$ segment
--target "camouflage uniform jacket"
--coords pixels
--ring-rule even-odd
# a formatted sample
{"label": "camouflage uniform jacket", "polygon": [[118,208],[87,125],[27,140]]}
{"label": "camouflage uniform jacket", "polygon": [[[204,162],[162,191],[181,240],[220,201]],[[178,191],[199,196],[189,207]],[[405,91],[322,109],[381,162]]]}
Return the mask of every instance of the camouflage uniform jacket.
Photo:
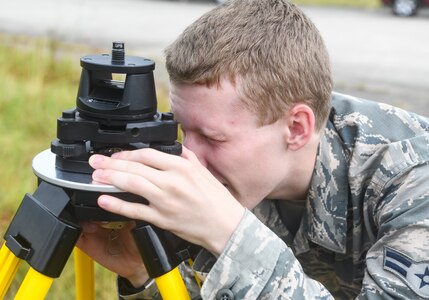
{"label": "camouflage uniform jacket", "polygon": [[305,209],[296,235],[292,236],[284,226],[273,200],[265,200],[251,212],[247,211],[223,252],[217,259],[204,281],[201,293],[203,299],[423,299],[429,299],[429,120],[393,107],[333,93],[331,113],[319,146],[317,158]]}

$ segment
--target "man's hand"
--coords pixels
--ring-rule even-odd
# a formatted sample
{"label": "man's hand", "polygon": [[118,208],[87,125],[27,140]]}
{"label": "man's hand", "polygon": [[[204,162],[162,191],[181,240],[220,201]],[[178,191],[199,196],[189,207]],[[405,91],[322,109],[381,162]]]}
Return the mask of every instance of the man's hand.
{"label": "man's hand", "polygon": [[220,254],[240,221],[244,213],[244,209],[221,183],[200,163],[194,153],[184,147],[182,156],[171,155],[152,149],[144,149],[115,153],[112,158],[100,155],[93,155],[90,159],[90,165],[94,168],[93,179],[98,182],[114,185],[120,189],[143,197],[149,201],[149,205],[127,202],[109,195],[103,195],[99,197],[98,202],[99,206],[108,211],[125,216],[135,220],[144,220],[161,228],[174,233],[189,242],[201,245],[216,255]]}
{"label": "man's hand", "polygon": [[129,280],[134,287],[140,287],[146,282],[149,277],[144,266],[139,252],[130,231],[134,225],[134,222],[128,222],[124,228],[115,230],[103,228],[102,224],[93,222],[81,222],[83,232],[76,245],[96,261],[108,269]]}

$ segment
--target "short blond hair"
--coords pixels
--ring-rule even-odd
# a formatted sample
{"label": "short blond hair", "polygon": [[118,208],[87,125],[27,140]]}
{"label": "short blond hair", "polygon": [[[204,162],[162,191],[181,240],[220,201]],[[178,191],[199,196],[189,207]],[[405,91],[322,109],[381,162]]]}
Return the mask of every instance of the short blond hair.
{"label": "short blond hair", "polygon": [[172,84],[203,84],[208,86],[219,85],[222,78],[226,78],[238,86],[241,99],[248,108],[258,114],[261,125],[273,123],[285,114],[294,104],[305,103],[311,107],[316,117],[316,130],[324,126],[329,113],[332,88],[332,78],[328,53],[318,30],[308,17],[295,5],[285,0],[232,0],[209,11],[188,27],[166,50],[166,64]]}

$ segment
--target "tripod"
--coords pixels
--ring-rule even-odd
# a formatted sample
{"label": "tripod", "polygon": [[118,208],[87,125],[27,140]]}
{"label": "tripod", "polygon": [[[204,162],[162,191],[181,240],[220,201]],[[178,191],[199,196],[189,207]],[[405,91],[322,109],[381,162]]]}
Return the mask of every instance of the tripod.
{"label": "tripod", "polygon": [[[153,76],[154,62],[148,59],[125,55],[123,42],[114,42],[111,56],[107,54],[85,56],[81,58],[82,72],[75,109],[64,111],[57,123],[57,138],[51,142],[51,148],[40,153],[33,159],[33,170],[40,181],[35,193],[25,195],[4,237],[6,241],[0,250],[0,300],[4,297],[23,259],[29,264],[30,268],[14,299],[44,299],[54,279],[59,277],[82,231],[78,221],[124,222],[129,219],[101,210],[97,204],[97,199],[102,194],[110,194],[131,202],[147,204],[147,200],[139,196],[124,192],[112,186],[95,183],[91,177],[92,169],[88,163],[89,156],[96,153],[108,155],[118,151],[150,147],[174,155],[181,154],[181,146],[177,141],[177,124],[171,113],[157,113],[157,103]],[[179,264],[190,257],[192,245],[171,234],[143,221],[137,221],[132,233],[142,259],[150,277],[154,279],[163,299],[170,300],[190,299],[178,269]],[[93,261],[76,247],[75,253],[76,293],[78,300],[95,299]],[[126,74],[126,82],[120,82],[112,79],[112,73]]]}
{"label": "tripod", "polygon": [[[61,187],[57,184],[64,184],[57,180],[56,185],[42,180],[33,195],[26,194],[5,235],[5,243],[0,251],[0,300],[4,297],[15,275],[22,260],[26,261],[31,267],[16,295],[15,299],[44,299],[54,279],[59,277],[80,235],[81,231],[76,214],[76,208],[71,202],[72,197],[79,197],[83,191],[87,197],[90,193],[99,194],[100,192],[73,190],[65,186]],[[165,232],[149,224],[140,221],[132,231],[150,278],[154,278],[163,299],[190,299],[177,267],[181,262],[171,242],[167,237]],[[77,248],[75,248],[75,262],[77,299],[91,299],[95,298],[93,261]],[[55,157],[50,151],[46,150],[35,157],[33,161],[33,167],[39,178],[48,176],[45,169],[41,169],[39,165],[49,166],[49,159],[54,161]],[[182,251],[182,258],[186,258],[183,253],[187,251]],[[104,189],[113,189],[105,185]]]}

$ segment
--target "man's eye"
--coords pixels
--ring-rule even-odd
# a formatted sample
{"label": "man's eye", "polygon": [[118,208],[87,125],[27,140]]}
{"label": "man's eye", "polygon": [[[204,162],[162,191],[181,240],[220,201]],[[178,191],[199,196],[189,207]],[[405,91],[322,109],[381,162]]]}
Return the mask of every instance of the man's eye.
{"label": "man's eye", "polygon": [[216,137],[207,137],[205,138],[211,142],[216,143],[220,143],[224,141],[223,139]]}

